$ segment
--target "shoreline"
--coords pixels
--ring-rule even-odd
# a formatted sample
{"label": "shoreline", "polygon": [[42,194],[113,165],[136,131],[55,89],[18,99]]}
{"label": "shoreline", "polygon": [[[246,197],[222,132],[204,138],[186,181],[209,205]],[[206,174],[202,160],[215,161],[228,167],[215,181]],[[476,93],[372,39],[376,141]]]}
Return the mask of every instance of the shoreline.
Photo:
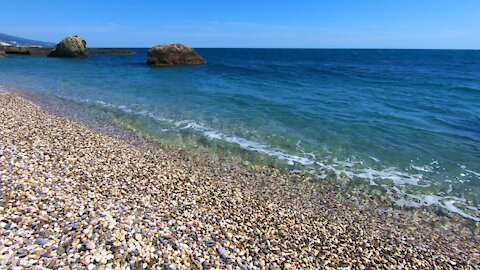
{"label": "shoreline", "polygon": [[[416,106],[414,101],[405,107],[392,91],[384,91],[389,98],[384,101],[378,100],[371,94],[385,90],[378,76],[384,73],[368,65],[353,74],[347,72],[342,75],[343,64],[336,66],[335,59],[339,57],[346,63],[361,60],[345,58],[349,53],[312,53],[310,59],[308,51],[286,56],[300,73],[308,76],[295,77],[286,63],[275,63],[275,69],[252,65],[240,58],[228,57],[237,54],[247,57],[252,53],[268,63],[270,57],[281,57],[276,52],[267,52],[205,51],[214,61],[207,66],[169,69],[150,69],[144,66],[142,54],[147,52],[140,50],[140,55],[129,57],[98,57],[80,61],[46,60],[42,58],[7,57],[1,64],[4,73],[2,85],[25,90],[34,95],[44,93],[46,98],[61,99],[60,106],[67,107],[71,104],[81,112],[85,111],[89,117],[97,112],[111,117],[114,125],[149,135],[163,144],[195,151],[200,148],[222,155],[228,153],[254,164],[266,164],[278,168],[282,166],[293,173],[307,172],[320,181],[333,178],[353,188],[360,187],[357,193],[363,196],[362,190],[377,189],[398,207],[427,207],[435,211],[458,213],[473,220],[479,221],[479,171],[475,143],[475,119],[472,114],[448,113],[450,103],[468,103],[454,108],[475,107],[470,97],[475,89],[459,89],[462,99],[438,99],[438,106],[446,109],[440,112]],[[351,92],[346,98],[363,97],[359,103],[353,102],[348,107],[330,105],[344,102],[327,93],[337,90]],[[428,86],[422,87],[409,80],[401,82],[403,90],[413,93],[421,92],[429,96]],[[375,91],[356,93],[356,75],[364,76]],[[387,53],[394,61],[387,64],[393,68],[403,58],[393,53]],[[322,65],[322,58],[336,67],[316,69],[314,65]],[[438,82],[447,97],[455,89]],[[418,118],[413,112],[418,109],[431,116]],[[317,78],[316,73],[325,74],[328,86],[322,86],[323,75]],[[377,58],[381,53],[367,53],[362,56]],[[305,94],[297,90],[302,84],[307,85]],[[454,79],[451,85],[462,86],[461,80]],[[311,102],[301,96],[314,97],[315,102]],[[413,70],[404,66],[400,68],[408,73]],[[351,79],[345,81],[338,79],[345,75]],[[260,75],[273,72],[271,78]],[[284,96],[285,105],[276,95]],[[417,73],[418,79],[422,80],[423,72]],[[277,88],[290,90],[275,93]],[[259,73],[242,73],[258,69]],[[456,125],[467,119],[466,125]],[[298,57],[307,61],[304,66]],[[61,61],[61,69],[54,62]],[[58,78],[50,77],[58,71]],[[289,75],[286,81],[281,74]],[[413,100],[422,95],[412,95]],[[440,132],[444,127],[450,132]],[[298,96],[289,100],[288,95]],[[368,103],[368,99],[380,101]],[[209,105],[197,106],[201,102]],[[391,108],[389,102],[396,102]]]}
{"label": "shoreline", "polygon": [[[256,167],[267,167],[278,171],[288,178],[294,178],[312,182],[317,188],[327,185],[343,192],[348,192],[350,197],[354,198],[358,204],[374,205],[378,208],[393,208],[403,210],[435,212],[450,221],[466,224],[473,228],[478,221],[476,217],[470,216],[461,209],[454,207],[450,209],[443,204],[427,204],[423,206],[410,206],[403,204],[398,205],[389,190],[377,185],[368,184],[347,178],[337,179],[331,176],[319,180],[304,167],[296,167],[292,168],[283,160],[262,153],[256,158],[251,157],[246,158],[241,154],[231,150],[220,149],[220,152],[203,145],[185,145],[168,142],[146,131],[140,129],[136,126],[120,120],[109,111],[92,110],[77,102],[50,95],[45,96],[26,90],[12,90],[11,92],[23,97],[39,106],[48,113],[76,121],[95,131],[103,134],[120,138],[136,145],[148,145],[152,147],[160,147],[171,151],[182,150],[187,155],[203,159],[219,160],[223,163],[246,166],[247,170]],[[473,233],[480,234],[480,228],[475,228]]]}
{"label": "shoreline", "polygon": [[[246,150],[243,154],[230,149],[218,148],[210,149],[211,145],[206,146],[201,144],[193,145],[173,143],[153,134],[147,130],[143,130],[134,124],[119,120],[115,114],[107,110],[91,109],[80,103],[60,97],[48,95],[44,96],[27,90],[13,90],[9,92],[17,94],[38,105],[48,113],[76,121],[97,132],[108,135],[121,138],[137,145],[149,144],[153,147],[160,147],[168,149],[185,151],[187,155],[193,155],[201,159],[219,159],[223,163],[246,166],[247,168],[256,167],[267,167],[278,171],[288,178],[300,178],[304,181],[311,181],[318,187],[324,185],[334,186],[337,190],[341,189],[346,192],[360,204],[374,205],[381,208],[392,208],[404,210],[435,212],[449,221],[472,225],[475,234],[480,234],[480,228],[474,228],[478,221],[477,216],[471,216],[465,212],[469,206],[476,207],[472,204],[464,204],[462,208],[452,205],[447,205],[443,203],[420,203],[415,206],[410,206],[414,201],[401,201],[397,205],[398,199],[389,189],[379,185],[374,185],[346,177],[341,179],[335,178],[331,175],[321,179],[308,171],[307,166],[303,165],[292,167],[280,158],[259,152],[258,157],[247,156],[253,151]],[[410,194],[408,195],[429,196],[429,193]],[[453,197],[456,203],[463,203],[462,199]]]}
{"label": "shoreline", "polygon": [[138,144],[93,131],[80,123],[47,113],[37,105],[17,95],[0,92],[0,123],[1,127],[0,180],[2,223],[0,227],[1,240],[0,266],[10,268],[17,264],[26,267],[30,265],[81,267],[104,269],[130,266],[136,269],[163,267],[176,269],[211,268],[255,269],[259,268],[284,269],[343,267],[361,268],[384,265],[410,268],[414,267],[473,268],[480,263],[479,237],[460,224],[437,226],[435,219],[441,223],[443,218],[424,211],[384,210],[357,203],[340,189],[311,183],[299,176],[296,181],[272,168],[254,168],[195,157],[182,152],[148,143]]}

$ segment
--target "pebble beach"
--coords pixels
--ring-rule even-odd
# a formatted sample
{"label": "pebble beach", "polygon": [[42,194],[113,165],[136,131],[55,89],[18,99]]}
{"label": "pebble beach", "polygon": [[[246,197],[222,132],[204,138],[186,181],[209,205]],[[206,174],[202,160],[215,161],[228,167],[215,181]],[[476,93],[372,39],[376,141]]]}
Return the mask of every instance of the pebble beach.
{"label": "pebble beach", "polygon": [[134,143],[123,138],[94,131],[78,122],[46,112],[42,108],[18,95],[10,93],[0,93],[0,269],[378,269],[478,269],[480,264],[480,240],[474,227],[479,225],[444,224],[445,217],[424,211],[383,208],[375,204],[359,203],[340,188],[304,181],[301,176],[293,177],[271,168],[253,167],[200,157],[153,143]]}

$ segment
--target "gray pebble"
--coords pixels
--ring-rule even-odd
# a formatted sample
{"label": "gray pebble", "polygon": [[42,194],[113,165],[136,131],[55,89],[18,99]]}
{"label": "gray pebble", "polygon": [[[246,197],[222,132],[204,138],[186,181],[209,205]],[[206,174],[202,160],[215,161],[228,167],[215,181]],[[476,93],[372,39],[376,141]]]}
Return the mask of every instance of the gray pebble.
{"label": "gray pebble", "polygon": [[210,240],[206,240],[208,241],[205,241],[205,245],[208,247],[214,247],[216,245],[215,241]]}
{"label": "gray pebble", "polygon": [[35,242],[37,244],[41,246],[45,245],[48,241],[46,239],[42,238],[37,238]]}
{"label": "gray pebble", "polygon": [[224,247],[219,247],[217,250],[220,255],[223,259],[228,260],[230,258],[229,255],[228,251],[223,248]]}

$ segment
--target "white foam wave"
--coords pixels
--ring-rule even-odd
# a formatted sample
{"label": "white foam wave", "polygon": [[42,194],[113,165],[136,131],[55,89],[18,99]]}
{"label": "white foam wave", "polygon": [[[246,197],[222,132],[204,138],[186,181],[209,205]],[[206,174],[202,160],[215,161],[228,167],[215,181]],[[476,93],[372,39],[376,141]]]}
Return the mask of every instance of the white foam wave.
{"label": "white foam wave", "polygon": [[472,170],[466,168],[468,167],[464,166],[466,165],[458,164],[462,170],[463,169],[466,172],[474,175],[478,177],[480,177],[480,173],[477,172]]}
{"label": "white foam wave", "polygon": [[429,185],[422,185],[418,183],[422,178],[422,174],[415,174],[413,175],[397,171],[396,169],[391,167],[383,170],[377,170],[369,168],[359,170],[362,172],[355,174],[359,178],[371,179],[373,182],[375,179],[388,180],[393,181],[395,185],[400,185],[402,186],[407,185],[427,187]]}
{"label": "white foam wave", "polygon": [[293,165],[297,163],[304,165],[311,165],[315,163],[315,160],[286,153],[280,150],[274,149],[270,146],[246,139],[239,137],[228,135],[213,129],[208,128],[203,125],[194,122],[188,121],[182,121],[175,123],[176,127],[187,124],[181,128],[185,129],[188,128],[198,131],[202,132],[207,138],[220,140],[239,145],[243,149],[260,153],[283,160],[287,161],[288,164]]}
{"label": "white foam wave", "polygon": [[[286,152],[272,147],[268,145],[232,135],[206,126],[191,120],[183,120],[177,121],[156,115],[146,110],[138,111],[123,105],[115,105],[102,101],[95,101],[96,104],[106,108],[114,108],[130,114],[148,117],[157,121],[168,123],[174,126],[178,129],[190,129],[199,132],[204,136],[212,140],[219,140],[238,145],[243,149],[263,154],[272,157],[287,161],[291,165],[300,164],[304,166],[314,175],[319,179],[326,179],[329,175],[334,175],[338,179],[345,177],[352,179],[356,177],[367,180],[373,186],[381,186],[386,189],[388,197],[398,206],[417,207],[422,207],[436,205],[457,214],[475,221],[480,221],[480,217],[474,216],[467,213],[455,205],[461,205],[465,208],[469,208],[463,199],[452,197],[445,197],[434,195],[411,194],[399,189],[400,187],[409,186],[427,187],[430,185],[418,183],[423,179],[422,172],[429,173],[433,171],[434,167],[439,162],[433,161],[429,165],[419,166],[411,165],[410,167],[420,173],[415,174],[411,174],[399,171],[392,167],[381,170],[359,166],[364,162],[350,160],[344,161],[340,161],[335,158],[321,162],[317,160],[314,153],[306,153],[300,146],[301,142],[297,142],[297,150],[301,151],[303,156],[286,153]],[[393,182],[395,186],[391,187],[382,184],[385,180],[389,180]],[[470,209],[480,216],[480,211],[475,208]],[[375,162],[380,163],[380,159],[369,157]],[[476,175],[480,177],[480,172],[468,171]],[[401,195],[400,199],[396,198],[393,194]]]}
{"label": "white foam wave", "polygon": [[480,177],[480,173],[476,172],[471,170],[465,169],[465,171],[475,175],[479,177]]}
{"label": "white foam wave", "polygon": [[420,166],[410,165],[410,168],[414,169],[418,171],[427,172],[433,172],[433,167],[429,165]]}
{"label": "white foam wave", "polygon": [[[447,196],[445,197],[434,195],[410,194],[403,191],[396,187],[391,188],[384,186],[387,191],[387,195],[397,206],[406,207],[411,207],[415,208],[431,206],[433,205],[441,207],[451,212],[455,213],[459,215],[477,222],[480,222],[480,211],[477,209],[472,207],[465,204],[465,200],[460,198]],[[467,208],[474,212],[477,216],[470,215],[456,205],[461,205],[462,207]],[[402,197],[398,198],[394,195],[397,194]]]}

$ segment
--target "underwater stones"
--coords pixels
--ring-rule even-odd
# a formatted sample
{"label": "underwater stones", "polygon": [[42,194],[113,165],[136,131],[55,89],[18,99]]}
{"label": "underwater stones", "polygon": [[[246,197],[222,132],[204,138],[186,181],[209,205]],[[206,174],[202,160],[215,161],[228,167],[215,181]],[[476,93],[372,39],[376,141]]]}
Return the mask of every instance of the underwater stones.
{"label": "underwater stones", "polygon": [[176,43],[161,45],[154,46],[148,50],[148,57],[147,64],[151,66],[161,66],[184,65],[201,64],[205,64],[206,62],[195,50],[185,45]]}
{"label": "underwater stones", "polygon": [[54,49],[48,54],[48,57],[72,57],[76,58],[83,57],[87,57],[86,46],[86,41],[76,34],[75,36],[70,36],[66,37],[56,45]]}

